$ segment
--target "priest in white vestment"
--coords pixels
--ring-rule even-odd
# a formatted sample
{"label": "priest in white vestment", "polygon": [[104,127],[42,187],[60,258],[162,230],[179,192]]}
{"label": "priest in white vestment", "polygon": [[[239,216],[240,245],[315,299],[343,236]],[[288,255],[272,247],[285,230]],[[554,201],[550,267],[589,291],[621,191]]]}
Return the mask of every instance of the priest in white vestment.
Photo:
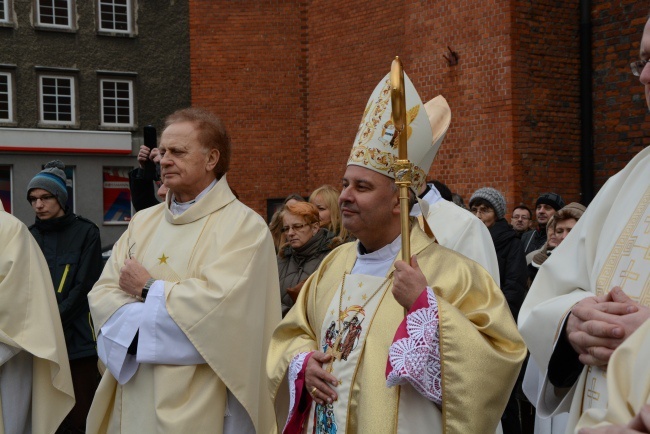
{"label": "priest in white vestment", "polygon": [[[422,231],[415,217],[410,219],[411,264],[397,259],[401,250],[400,209],[397,189],[394,183],[393,161],[397,158],[391,118],[390,83],[387,75],[371,95],[349,158],[340,199],[343,225],[358,239],[334,250],[306,282],[295,305],[275,331],[269,352],[267,369],[278,414],[279,429],[289,433],[494,433],[526,352],[502,293],[489,273],[477,263],[438,244],[428,225]],[[450,109],[441,95],[424,105],[405,74],[406,107],[408,112],[409,158],[414,164],[413,195],[424,182],[435,153],[450,124]],[[281,410],[287,407],[281,387],[289,389],[288,415]],[[428,213],[426,202],[420,201],[424,214]]]}
{"label": "priest in white vestment", "polygon": [[[570,411],[566,432],[572,434],[580,416],[589,409],[607,409],[609,393],[607,367],[611,353],[650,317],[650,256],[648,252],[650,241],[650,148],[646,148],[634,157],[625,168],[607,181],[568,236],[541,268],[522,307],[519,317],[519,327],[533,358],[543,373],[544,378],[537,399],[537,412],[542,418]],[[650,21],[645,27],[641,48],[641,60],[637,67],[646,90],[646,98],[650,107],[650,68],[646,65],[650,52]]]}
{"label": "priest in white vestment", "polygon": [[4,211],[0,202],[0,298],[0,434],[54,433],[74,405],[75,400],[64,336],[53,286],[47,264],[40,248],[23,223]]}
{"label": "priest in white vestment", "polygon": [[276,259],[271,236],[262,218],[235,198],[226,181],[230,151],[230,140],[220,120],[210,113],[199,109],[183,109],[169,116],[160,143],[162,180],[169,189],[165,203],[138,212],[116,245],[101,277],[89,295],[90,306],[98,336],[98,355],[107,368],[94,399],[88,420],[88,433],[275,433],[275,419],[264,371],[265,356],[273,329],[280,320],[280,305]]}

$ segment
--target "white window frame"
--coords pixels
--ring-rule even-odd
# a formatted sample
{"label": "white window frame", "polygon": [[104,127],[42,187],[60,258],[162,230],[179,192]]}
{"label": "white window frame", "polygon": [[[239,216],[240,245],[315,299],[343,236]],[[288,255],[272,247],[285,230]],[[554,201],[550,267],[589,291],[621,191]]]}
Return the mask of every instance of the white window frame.
{"label": "white window frame", "polygon": [[[77,111],[77,88],[76,77],[71,75],[51,74],[39,74],[39,120],[40,124],[54,126],[54,125],[67,126],[73,126],[77,125],[78,114]],[[65,79],[70,81],[71,85],[71,100],[70,104],[71,110],[71,121],[51,120],[45,120],[44,104],[43,79],[47,79],[45,78],[60,80]],[[57,118],[58,116],[58,104],[57,102]]]}
{"label": "white window frame", "polygon": [[[35,21],[37,26],[41,28],[53,29],[68,30],[75,30],[73,9],[74,7],[74,0],[35,0]],[[68,24],[64,25],[53,23],[44,23],[41,18],[41,3],[51,3],[54,10],[54,1],[65,1],[67,4],[67,16]]]}
{"label": "white window frame", "polygon": [[0,0],[0,11],[5,18],[0,17],[0,25],[4,26],[13,24],[11,13],[12,15],[12,11],[11,4],[12,0]]}
{"label": "white window frame", "polygon": [[[134,28],[133,15],[134,17],[133,6],[134,0],[124,0],[126,3],[127,25],[127,29],[123,30],[114,28],[108,28],[103,27],[102,12],[102,6],[115,7],[115,0],[97,0],[97,28],[99,33],[106,34],[134,35]],[[114,27],[116,23],[114,13],[112,22]]]}
{"label": "white window frame", "polygon": [[13,74],[9,72],[0,71],[0,76],[7,77],[7,81],[8,87],[7,91],[8,103],[8,118],[0,118],[0,123],[13,123],[15,118],[14,115],[14,97]]}
{"label": "white window frame", "polygon": [[[99,79],[100,117],[100,126],[104,127],[119,128],[132,128],[136,125],[135,118],[135,106],[134,83],[134,79],[122,78],[103,77]],[[111,122],[105,122],[105,109],[104,84],[106,83],[124,83],[128,84],[129,95],[128,99],[129,103],[129,123]],[[118,115],[116,111],[115,115],[117,120]],[[114,100],[118,100],[116,96]]]}

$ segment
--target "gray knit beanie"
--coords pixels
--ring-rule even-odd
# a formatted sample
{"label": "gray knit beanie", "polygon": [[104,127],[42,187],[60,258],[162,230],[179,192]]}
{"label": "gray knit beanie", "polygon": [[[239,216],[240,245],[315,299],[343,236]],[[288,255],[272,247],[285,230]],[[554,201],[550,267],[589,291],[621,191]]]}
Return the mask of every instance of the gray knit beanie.
{"label": "gray knit beanie", "polygon": [[501,193],[497,189],[487,187],[476,190],[470,199],[469,204],[471,208],[473,202],[477,199],[483,199],[490,203],[495,212],[497,219],[500,219],[504,218],[506,210],[506,204],[505,199]]}
{"label": "gray knit beanie", "polygon": [[47,163],[44,169],[33,178],[28,185],[27,189],[28,201],[30,191],[37,188],[45,190],[49,192],[56,197],[62,209],[65,210],[68,197],[66,186],[66,176],[64,171],[65,167],[64,163],[58,160],[54,160]]}

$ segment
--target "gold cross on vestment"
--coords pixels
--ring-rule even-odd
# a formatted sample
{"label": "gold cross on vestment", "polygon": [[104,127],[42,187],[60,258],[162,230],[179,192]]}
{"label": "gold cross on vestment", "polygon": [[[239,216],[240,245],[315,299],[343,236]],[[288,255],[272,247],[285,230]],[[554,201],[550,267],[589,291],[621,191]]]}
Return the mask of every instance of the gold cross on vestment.
{"label": "gold cross on vestment", "polygon": [[595,391],[596,387],[596,383],[597,379],[596,378],[592,378],[592,382],[591,387],[587,392],[587,396],[588,398],[589,396],[590,400],[589,406],[591,407],[593,404],[593,400],[599,401],[600,393]]}
{"label": "gold cross on vestment", "polygon": [[627,281],[628,280],[636,281],[639,277],[639,274],[632,271],[632,269],[635,265],[635,261],[631,260],[628,268],[620,273],[620,277],[622,278],[622,281],[620,285],[621,288],[624,288]]}

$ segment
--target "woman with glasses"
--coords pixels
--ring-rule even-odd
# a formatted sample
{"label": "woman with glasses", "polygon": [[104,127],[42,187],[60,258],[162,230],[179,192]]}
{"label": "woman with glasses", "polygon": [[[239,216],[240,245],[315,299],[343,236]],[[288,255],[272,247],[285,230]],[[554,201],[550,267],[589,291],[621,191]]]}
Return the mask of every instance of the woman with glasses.
{"label": "woman with glasses", "polygon": [[306,279],[316,270],[320,263],[331,250],[341,244],[341,239],[326,229],[320,227],[319,212],[315,205],[307,202],[298,202],[284,206],[279,217],[282,222],[282,229],[286,242],[279,250],[278,259],[278,266],[282,308],[283,318],[295,302]]}

